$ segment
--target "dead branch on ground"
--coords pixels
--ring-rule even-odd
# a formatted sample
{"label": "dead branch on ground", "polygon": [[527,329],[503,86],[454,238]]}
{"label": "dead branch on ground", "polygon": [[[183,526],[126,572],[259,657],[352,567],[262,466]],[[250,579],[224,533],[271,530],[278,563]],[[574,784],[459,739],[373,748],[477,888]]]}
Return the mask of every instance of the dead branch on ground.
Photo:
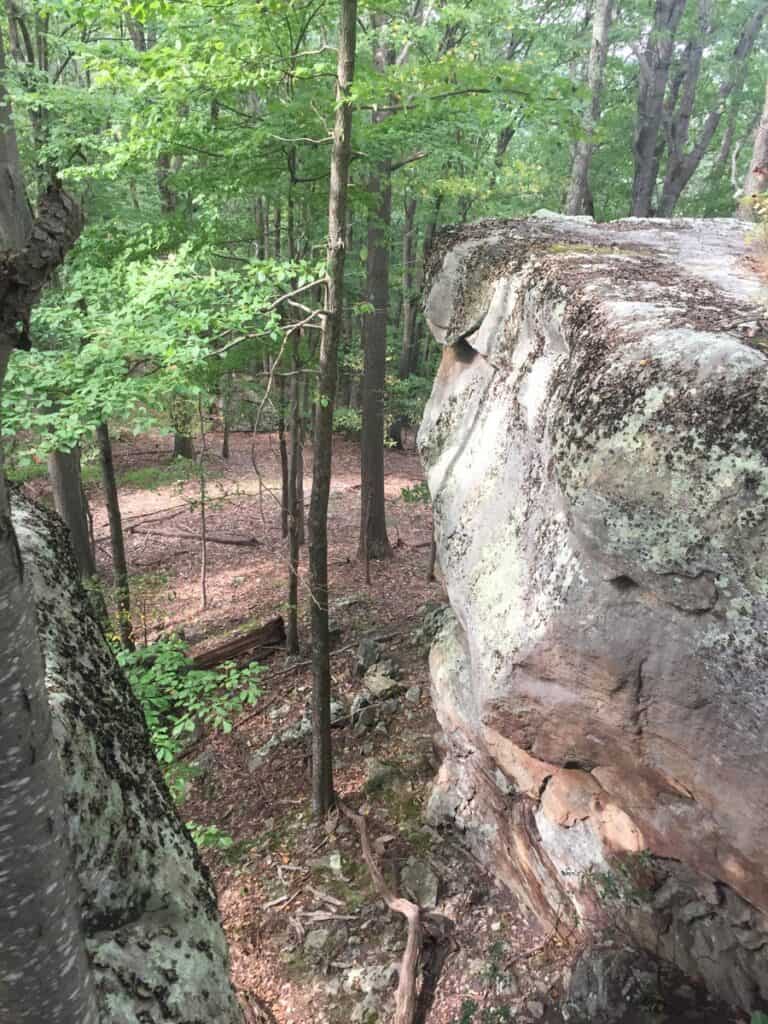
{"label": "dead branch on ground", "polygon": [[367,829],[367,820],[364,815],[358,814],[338,799],[338,805],[343,814],[355,824],[360,836],[363,858],[367,866],[376,890],[392,912],[403,914],[407,921],[408,929],[406,947],[401,960],[398,986],[395,999],[395,1012],[392,1024],[413,1024],[417,1002],[416,986],[418,965],[422,942],[421,910],[417,904],[396,895],[389,887],[374,857]]}

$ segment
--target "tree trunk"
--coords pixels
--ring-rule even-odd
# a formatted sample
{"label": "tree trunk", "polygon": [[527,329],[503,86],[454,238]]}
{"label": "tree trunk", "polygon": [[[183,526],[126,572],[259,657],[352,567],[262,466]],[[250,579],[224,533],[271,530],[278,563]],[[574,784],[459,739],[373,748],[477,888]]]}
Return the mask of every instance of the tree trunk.
{"label": "tree trunk", "polygon": [[230,456],[231,405],[232,403],[232,380],[233,376],[232,371],[227,371],[222,382],[221,390],[222,404],[222,421],[223,431],[221,455],[222,459],[228,460]]}
{"label": "tree trunk", "polygon": [[654,19],[645,50],[641,56],[636,121],[633,145],[634,157],[634,172],[631,210],[632,216],[647,217],[652,215],[652,202],[663,144],[660,134],[663,118],[664,102],[677,29],[686,5],[686,0],[656,0]]}
{"label": "tree trunk", "polygon": [[710,19],[712,0],[700,0],[700,25],[699,36],[690,46],[689,68],[683,88],[679,108],[671,121],[668,132],[668,163],[659,210],[660,215],[669,217],[673,214],[680,197],[701,163],[717,130],[728,99],[741,85],[747,73],[747,62],[765,22],[767,11],[765,5],[753,12],[743,28],[733,54],[728,78],[721,83],[718,91],[719,101],[708,113],[699,130],[696,143],[686,152],[695,99],[695,91],[707,36],[711,30]]}
{"label": "tree trunk", "polygon": [[581,215],[586,213],[590,204],[589,174],[594,147],[593,137],[601,112],[603,81],[608,49],[608,36],[612,16],[613,0],[595,0],[593,7],[592,24],[592,41],[588,66],[587,81],[590,92],[590,105],[582,126],[584,137],[576,142],[570,185],[565,211],[571,215]]}
{"label": "tree trunk", "polygon": [[415,309],[417,298],[414,292],[415,226],[416,198],[409,198],[405,205],[402,257],[403,261],[402,282],[403,298],[402,321],[403,330],[402,345],[398,370],[398,375],[401,380],[407,379],[413,370],[413,355],[415,327]]}
{"label": "tree trunk", "polygon": [[193,438],[189,434],[174,433],[173,442],[173,458],[179,457],[191,460],[195,457]]}
{"label": "tree trunk", "polygon": [[286,510],[288,514],[289,559],[287,634],[287,649],[289,654],[299,654],[298,601],[298,586],[300,555],[300,530],[298,484],[301,471],[300,452],[301,445],[300,428],[301,409],[300,383],[297,371],[299,367],[298,340],[294,337],[292,360],[290,419],[291,449],[287,486]]}
{"label": "tree trunk", "polygon": [[364,347],[364,366],[362,382],[361,484],[361,515],[358,557],[372,559],[388,558],[391,553],[386,527],[384,480],[384,412],[387,330],[389,291],[389,245],[388,232],[391,222],[391,182],[389,165],[386,161],[379,164],[379,175],[369,180],[368,191],[377,201],[369,221],[367,270],[368,298],[374,309],[365,319]]}
{"label": "tree trunk", "polygon": [[[97,1024],[99,1013],[80,920],[80,893],[73,874],[61,770],[56,751],[44,680],[44,667],[29,586],[11,517],[0,448],[0,731],[0,918],[4,922],[0,940],[0,1010],[7,1021],[22,1024],[55,1021],[59,1024]],[[0,353],[0,395],[12,349],[29,344],[28,328],[30,313],[43,287],[79,234],[82,222],[77,206],[57,188],[43,194],[34,225],[28,205],[9,98],[5,90],[5,59],[0,32]]]}
{"label": "tree trunk", "polygon": [[752,156],[743,189],[743,197],[739,205],[738,214],[742,219],[754,219],[755,215],[754,206],[754,199],[768,191],[768,85],[767,83],[763,112],[755,133]]}
{"label": "tree trunk", "polygon": [[[285,414],[286,394],[285,379],[283,373],[277,373],[278,405],[278,433],[281,473],[281,534],[283,538],[289,536],[289,521],[291,504],[289,476],[290,472],[285,430]],[[291,387],[293,387],[293,377]]]}
{"label": "tree trunk", "polygon": [[296,478],[296,487],[298,543],[300,547],[306,543],[304,492],[304,454],[305,432],[306,383],[303,375],[299,375],[298,382],[298,417],[297,428],[298,444]]}
{"label": "tree trunk", "polygon": [[123,647],[132,651],[135,647],[132,627],[130,603],[129,576],[124,541],[118,491],[113,459],[112,447],[106,420],[95,429],[100,454],[101,470],[109,523],[115,591],[115,602],[118,620],[118,629]]}
{"label": "tree trunk", "polygon": [[331,685],[328,610],[327,514],[331,477],[332,453],[332,431],[339,342],[342,326],[347,199],[351,143],[352,112],[349,91],[354,76],[357,0],[340,0],[336,105],[330,173],[326,294],[324,307],[326,311],[320,347],[318,388],[321,401],[316,402],[313,463],[313,483],[310,507],[310,574],[313,669],[312,801],[315,814],[323,816],[333,803],[332,754],[330,720]]}
{"label": "tree trunk", "polygon": [[88,580],[96,576],[96,567],[88,529],[88,516],[84,501],[81,477],[79,448],[74,448],[71,452],[55,451],[51,452],[48,457],[48,471],[53,493],[54,506],[68,528],[79,571],[82,579]]}

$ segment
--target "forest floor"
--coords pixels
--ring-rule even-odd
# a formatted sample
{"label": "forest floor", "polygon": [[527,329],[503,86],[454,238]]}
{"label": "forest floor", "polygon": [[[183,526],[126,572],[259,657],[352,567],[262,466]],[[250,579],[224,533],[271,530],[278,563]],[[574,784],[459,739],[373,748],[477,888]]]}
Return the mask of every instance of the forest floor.
{"label": "forest floor", "polygon": [[[360,515],[359,448],[356,442],[336,438],[329,518],[333,691],[339,720],[334,731],[335,789],[345,802],[368,816],[374,852],[392,888],[433,908],[441,940],[423,951],[424,976],[416,1024],[528,1024],[561,1022],[558,1010],[569,954],[539,930],[507,891],[499,888],[466,853],[457,836],[429,827],[424,814],[438,760],[433,738],[438,726],[430,702],[427,656],[430,639],[427,625],[447,600],[441,582],[427,582],[432,525],[428,506],[405,502],[401,492],[424,478],[414,449],[385,453],[387,515],[393,558],[370,565],[370,584],[356,555]],[[214,828],[212,845],[201,850],[216,885],[237,988],[258,1024],[372,1024],[389,1020],[406,933],[404,918],[391,914],[374,889],[362,856],[357,829],[338,814],[319,824],[310,814],[307,740],[295,734],[266,748],[274,738],[308,719],[311,690],[305,577],[301,585],[302,651],[298,658],[274,653],[259,680],[264,693],[255,706],[240,714],[229,734],[202,734],[187,751],[191,776],[182,815],[196,826]],[[206,610],[200,610],[199,492],[193,468],[170,460],[167,439],[149,436],[114,443],[137,635],[142,644],[173,632],[182,633],[196,654],[273,618],[286,608],[287,546],[280,532],[280,452],[275,435],[233,434],[229,460],[219,458],[221,437],[208,437],[208,532],[214,535],[255,541],[250,546],[209,544]],[[363,684],[356,667],[360,642],[371,640],[398,677],[398,697],[383,701],[368,722],[352,721],[351,707]],[[100,487],[88,486],[100,570],[107,579],[111,570],[107,518]],[[46,498],[47,482],[39,478],[28,485],[34,496]],[[309,495],[312,452],[306,452],[305,497]]]}

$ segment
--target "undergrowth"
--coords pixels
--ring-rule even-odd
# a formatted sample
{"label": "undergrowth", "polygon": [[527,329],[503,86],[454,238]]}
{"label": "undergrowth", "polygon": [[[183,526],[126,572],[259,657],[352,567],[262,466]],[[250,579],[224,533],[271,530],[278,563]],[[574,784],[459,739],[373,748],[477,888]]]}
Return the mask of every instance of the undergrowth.
{"label": "undergrowth", "polygon": [[[178,802],[183,799],[187,783],[195,770],[179,758],[185,747],[202,727],[226,733],[231,731],[234,717],[244,706],[253,705],[262,693],[257,681],[264,669],[262,665],[252,665],[241,669],[231,662],[214,671],[195,668],[181,639],[174,636],[131,651],[118,650],[117,657],[143,710],[154,752],[161,766],[174,799]],[[189,824],[198,845],[226,849],[232,845],[231,840],[215,827]]]}

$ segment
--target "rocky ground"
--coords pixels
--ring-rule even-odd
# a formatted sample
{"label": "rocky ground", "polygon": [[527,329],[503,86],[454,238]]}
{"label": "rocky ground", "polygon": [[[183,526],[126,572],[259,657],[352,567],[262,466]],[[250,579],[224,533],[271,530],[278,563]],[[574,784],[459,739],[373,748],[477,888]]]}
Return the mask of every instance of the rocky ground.
{"label": "rocky ground", "polygon": [[[424,807],[438,762],[426,656],[445,596],[440,584],[426,582],[431,524],[428,508],[403,502],[401,491],[423,479],[416,453],[392,451],[386,455],[388,516],[394,558],[372,566],[370,585],[355,557],[360,508],[356,444],[341,440],[336,445],[331,521],[335,784],[342,799],[368,816],[374,852],[392,887],[428,909],[437,941],[425,944],[418,1020],[436,1024],[559,1021],[574,952],[560,935],[544,934],[507,892],[499,889],[464,852],[458,835],[436,831],[424,822]],[[371,1024],[388,1020],[406,933],[405,920],[390,913],[375,891],[362,858],[357,830],[338,813],[319,824],[309,814],[307,737],[311,679],[306,641],[298,659],[275,655],[264,670],[262,701],[237,719],[229,735],[203,735],[187,753],[190,780],[183,814],[188,821],[211,828],[204,856],[215,878],[237,986],[256,1020],[284,1024]],[[207,610],[199,611],[199,551],[188,535],[197,529],[194,482],[168,483],[167,443],[150,437],[116,446],[140,640],[182,630],[197,652],[282,611],[285,588],[285,553],[274,496],[279,466],[276,438],[236,435],[228,464],[215,457],[215,436],[208,462],[218,500],[208,513],[211,532],[257,539],[255,546],[210,546]],[[611,1018],[652,1022],[741,1020],[701,1005],[699,994],[674,981],[677,1003],[665,1011],[642,963],[637,979],[641,1016]],[[106,517],[97,486],[89,489],[101,566],[109,571]],[[589,975],[576,982],[589,993],[602,985]],[[45,498],[45,486],[39,481],[31,489]]]}

